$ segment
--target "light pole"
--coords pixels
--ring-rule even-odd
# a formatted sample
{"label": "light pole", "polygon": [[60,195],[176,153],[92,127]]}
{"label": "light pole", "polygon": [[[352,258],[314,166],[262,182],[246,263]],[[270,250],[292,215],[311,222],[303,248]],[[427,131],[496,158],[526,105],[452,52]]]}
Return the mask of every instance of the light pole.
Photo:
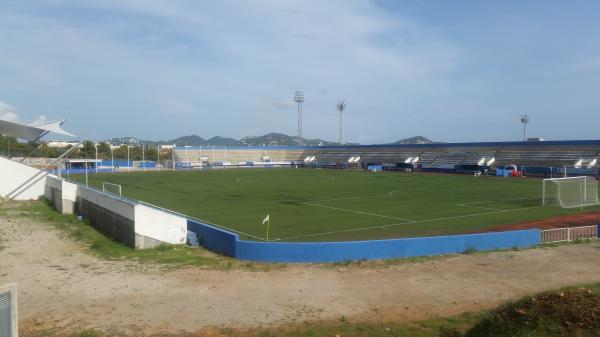
{"label": "light pole", "polygon": [[111,163],[112,171],[114,174],[114,158],[113,149],[111,144],[109,144],[109,146],[111,154]]}
{"label": "light pole", "polygon": [[146,145],[142,144],[142,166],[144,173],[145,171],[145,149],[144,151],[145,146]]}
{"label": "light pole", "polygon": [[176,144],[173,144],[172,149],[171,147],[172,155],[172,161],[173,171],[176,171],[175,153]]}
{"label": "light pole", "polygon": [[302,104],[304,100],[304,96],[303,91],[296,91],[295,94],[294,99],[298,106],[298,121],[297,132],[298,138],[302,138],[302,132],[303,134],[302,125]]}
{"label": "light pole", "polygon": [[344,145],[343,123],[343,112],[346,108],[347,106],[344,98],[338,102],[337,107],[338,112],[339,110],[339,141],[340,145]]}
{"label": "light pole", "polygon": [[131,146],[127,145],[127,162],[128,172],[129,172],[131,168],[130,163],[130,147]]}
{"label": "light pole", "polygon": [[98,173],[98,150],[97,145],[99,144],[95,143],[94,142],[95,150],[95,173]]}
{"label": "light pole", "polygon": [[157,164],[158,170],[161,170],[160,163],[160,145],[157,145]]}
{"label": "light pole", "polygon": [[189,146],[187,145],[183,147],[185,148],[185,150],[187,163],[186,166],[186,170],[189,170],[189,167],[190,163],[188,150]]}

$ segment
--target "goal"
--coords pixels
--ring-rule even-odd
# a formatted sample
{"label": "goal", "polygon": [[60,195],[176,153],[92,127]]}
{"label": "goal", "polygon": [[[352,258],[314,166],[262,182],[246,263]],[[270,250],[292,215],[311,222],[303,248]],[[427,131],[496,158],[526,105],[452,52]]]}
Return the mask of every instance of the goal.
{"label": "goal", "polygon": [[583,176],[577,177],[543,179],[543,197],[542,204],[545,206],[557,205],[563,208],[571,208],[588,206],[600,204],[598,196],[598,182],[595,178]]}
{"label": "goal", "polygon": [[102,191],[104,192],[116,194],[121,195],[122,193],[122,186],[118,184],[103,182],[102,185]]}

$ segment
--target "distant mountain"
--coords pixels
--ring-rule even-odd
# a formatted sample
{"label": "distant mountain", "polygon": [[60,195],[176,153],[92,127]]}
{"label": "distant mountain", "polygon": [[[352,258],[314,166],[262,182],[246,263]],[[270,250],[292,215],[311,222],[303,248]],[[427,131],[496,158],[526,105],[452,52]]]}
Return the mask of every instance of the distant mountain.
{"label": "distant mountain", "polygon": [[408,138],[399,140],[391,144],[430,144],[434,143],[433,141],[425,137],[421,136],[416,136]]}
{"label": "distant mountain", "polygon": [[335,142],[331,142],[319,139],[310,139],[300,138],[296,136],[289,136],[284,134],[278,133],[271,133],[261,136],[245,137],[240,140],[240,145],[257,146],[324,146],[339,145]]}
{"label": "distant mountain", "polygon": [[218,136],[214,136],[206,141],[206,145],[223,146],[235,146],[240,145],[240,141],[237,140],[232,138]]}
{"label": "distant mountain", "polygon": [[[206,139],[197,135],[188,135],[169,140],[160,141],[140,140],[133,137],[121,137],[105,140],[114,145],[131,145],[144,144],[148,145],[169,144],[175,144],[179,146],[271,146],[336,146],[340,143],[327,141],[320,139],[310,139],[300,138],[296,136],[290,136],[280,133],[270,133],[262,136],[253,136],[245,137],[240,140],[218,136]],[[345,143],[345,145],[359,145],[356,143]]]}

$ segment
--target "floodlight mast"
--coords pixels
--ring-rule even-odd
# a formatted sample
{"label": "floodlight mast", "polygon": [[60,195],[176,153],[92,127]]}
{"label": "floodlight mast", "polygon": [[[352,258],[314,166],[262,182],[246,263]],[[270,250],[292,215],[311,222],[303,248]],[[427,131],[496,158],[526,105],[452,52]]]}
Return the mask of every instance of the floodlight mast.
{"label": "floodlight mast", "polygon": [[343,145],[344,143],[343,122],[343,111],[346,109],[347,105],[345,101],[345,97],[344,99],[340,100],[337,105],[337,109],[339,112],[339,141],[340,145]]}
{"label": "floodlight mast", "polygon": [[528,115],[522,115],[520,119],[520,120],[523,125],[523,141],[527,142],[527,124],[529,123],[529,119]]}
{"label": "floodlight mast", "polygon": [[302,104],[304,101],[304,96],[303,91],[296,91],[295,94],[294,99],[297,104],[298,108],[298,117],[297,136],[302,139],[302,131],[303,133],[302,126]]}

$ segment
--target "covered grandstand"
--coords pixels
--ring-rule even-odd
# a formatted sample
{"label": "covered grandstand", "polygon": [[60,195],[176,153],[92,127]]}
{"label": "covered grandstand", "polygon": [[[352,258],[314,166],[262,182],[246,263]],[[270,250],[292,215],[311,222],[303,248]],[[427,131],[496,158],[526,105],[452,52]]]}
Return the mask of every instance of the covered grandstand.
{"label": "covered grandstand", "polygon": [[[498,168],[517,166],[523,173],[546,175],[563,173],[566,167],[572,174],[598,174],[598,158],[600,154],[600,140],[575,140],[571,141],[451,143],[374,145],[330,146],[224,147],[175,147],[174,157],[180,167],[212,167],[283,166],[336,167],[340,168],[349,167],[349,162],[355,167],[367,168],[372,165],[382,165],[386,170],[411,169],[426,171],[454,172],[484,170],[494,171]],[[351,158],[361,158],[356,162],[350,161]],[[305,160],[314,156],[314,160]]]}

